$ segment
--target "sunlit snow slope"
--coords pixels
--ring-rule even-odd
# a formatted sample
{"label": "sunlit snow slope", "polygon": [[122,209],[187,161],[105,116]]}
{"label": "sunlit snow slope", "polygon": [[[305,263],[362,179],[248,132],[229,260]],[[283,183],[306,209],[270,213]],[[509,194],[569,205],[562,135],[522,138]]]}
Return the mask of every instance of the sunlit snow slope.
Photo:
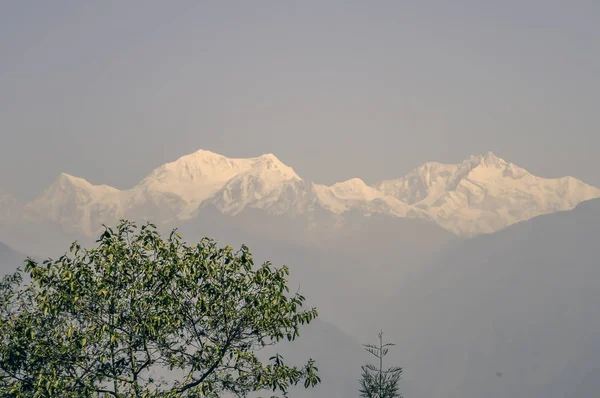
{"label": "sunlit snow slope", "polygon": [[497,231],[514,223],[552,212],[571,209],[582,201],[600,197],[600,190],[571,177],[552,179],[540,178],[490,153],[480,156],[472,156],[457,165],[426,163],[403,177],[370,186],[360,179],[354,178],[328,186],[316,184],[303,179],[271,153],[253,158],[233,159],[203,149],[156,168],[137,185],[127,190],[120,190],[104,185],[94,186],[84,179],[62,174],[38,197],[21,208],[8,200],[0,201],[0,217],[14,219],[17,207],[23,220],[48,220],[60,224],[65,230],[90,236],[97,234],[103,223],[114,224],[119,217],[167,223],[193,219],[204,207],[211,206],[223,214],[233,216],[250,209],[259,209],[273,216],[312,217],[318,225],[316,214],[325,214],[343,221],[345,215],[358,213],[365,217],[380,215],[393,218],[415,218],[433,221],[460,236],[469,236]]}

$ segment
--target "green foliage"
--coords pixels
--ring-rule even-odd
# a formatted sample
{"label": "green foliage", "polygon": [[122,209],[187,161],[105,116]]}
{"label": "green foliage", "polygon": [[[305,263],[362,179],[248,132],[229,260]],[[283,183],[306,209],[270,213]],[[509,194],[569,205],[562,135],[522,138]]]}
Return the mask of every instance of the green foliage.
{"label": "green foliage", "polygon": [[362,367],[363,372],[359,381],[361,387],[359,391],[361,397],[372,398],[401,398],[398,385],[402,372],[402,368],[398,367],[393,367],[383,370],[383,358],[389,352],[387,347],[394,346],[394,344],[388,343],[383,344],[383,331],[378,334],[379,340],[379,345],[363,345],[367,351],[378,359],[379,363],[379,367],[369,364]]}
{"label": "green foliage", "polygon": [[320,380],[312,360],[302,367],[288,366],[278,354],[263,365],[255,352],[282,339],[293,340],[298,336],[300,326],[311,322],[317,315],[316,309],[303,310],[304,296],[290,293],[287,285],[288,267],[275,268],[269,262],[256,267],[247,246],[235,251],[230,247],[219,248],[215,242],[208,239],[189,247],[174,230],[165,240],[151,223],[140,227],[122,220],[116,229],[106,228],[94,249],[83,249],[77,242],[71,246],[70,254],[40,264],[28,258],[25,270],[32,280],[24,285],[21,271],[4,278],[0,284],[0,397],[217,397],[227,393],[244,398],[249,392],[268,389],[286,395],[290,386],[302,383],[308,388],[316,385]]}

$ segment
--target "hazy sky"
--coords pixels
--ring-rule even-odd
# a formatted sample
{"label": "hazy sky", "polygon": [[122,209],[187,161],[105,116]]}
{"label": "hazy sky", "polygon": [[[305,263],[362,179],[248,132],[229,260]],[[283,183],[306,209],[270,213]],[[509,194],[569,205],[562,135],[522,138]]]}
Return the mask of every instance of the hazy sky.
{"label": "hazy sky", "polygon": [[427,160],[457,162],[471,154],[489,151],[545,177],[572,175],[600,187],[600,22],[600,1],[324,1],[47,1],[5,0],[0,2],[0,188],[27,200],[38,193],[62,171],[121,188],[131,187],[156,166],[201,148],[238,158],[272,152],[306,178],[323,184],[359,176],[368,182],[400,176]]}

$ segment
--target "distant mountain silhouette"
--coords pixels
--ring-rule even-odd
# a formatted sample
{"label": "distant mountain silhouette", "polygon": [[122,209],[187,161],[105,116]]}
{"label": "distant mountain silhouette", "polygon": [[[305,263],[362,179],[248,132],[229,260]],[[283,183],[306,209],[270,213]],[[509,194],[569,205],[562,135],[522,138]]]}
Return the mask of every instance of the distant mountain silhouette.
{"label": "distant mountain silhouette", "polygon": [[4,243],[0,242],[0,277],[15,271],[17,267],[24,268],[24,261],[27,256],[13,249]]}
{"label": "distant mountain silhouette", "polygon": [[[535,398],[585,398],[598,395],[597,356],[600,350],[600,199],[582,203],[572,211],[541,216],[490,235],[477,237],[442,251],[430,265],[424,266],[399,285],[396,296],[386,308],[396,316],[390,322],[389,339],[395,339],[401,348],[400,357],[410,368],[420,386],[427,386],[426,395],[432,398],[454,396],[465,398],[497,398],[509,396]],[[494,376],[498,369],[502,369],[502,378]]]}

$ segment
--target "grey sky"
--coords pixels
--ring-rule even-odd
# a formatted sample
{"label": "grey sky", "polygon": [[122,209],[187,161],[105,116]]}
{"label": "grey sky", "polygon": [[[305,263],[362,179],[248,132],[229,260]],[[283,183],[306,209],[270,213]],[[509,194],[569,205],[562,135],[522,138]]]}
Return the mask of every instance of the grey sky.
{"label": "grey sky", "polygon": [[489,151],[545,177],[572,175],[600,187],[599,147],[600,72],[600,3],[596,1],[322,1],[104,1],[100,2],[7,0],[0,3],[0,190],[11,192],[23,199],[30,199],[62,171],[123,189],[132,186],[154,167],[202,147],[235,158],[272,152],[306,178],[323,184],[359,176],[368,182],[399,176],[428,160],[456,162],[469,155]]}

